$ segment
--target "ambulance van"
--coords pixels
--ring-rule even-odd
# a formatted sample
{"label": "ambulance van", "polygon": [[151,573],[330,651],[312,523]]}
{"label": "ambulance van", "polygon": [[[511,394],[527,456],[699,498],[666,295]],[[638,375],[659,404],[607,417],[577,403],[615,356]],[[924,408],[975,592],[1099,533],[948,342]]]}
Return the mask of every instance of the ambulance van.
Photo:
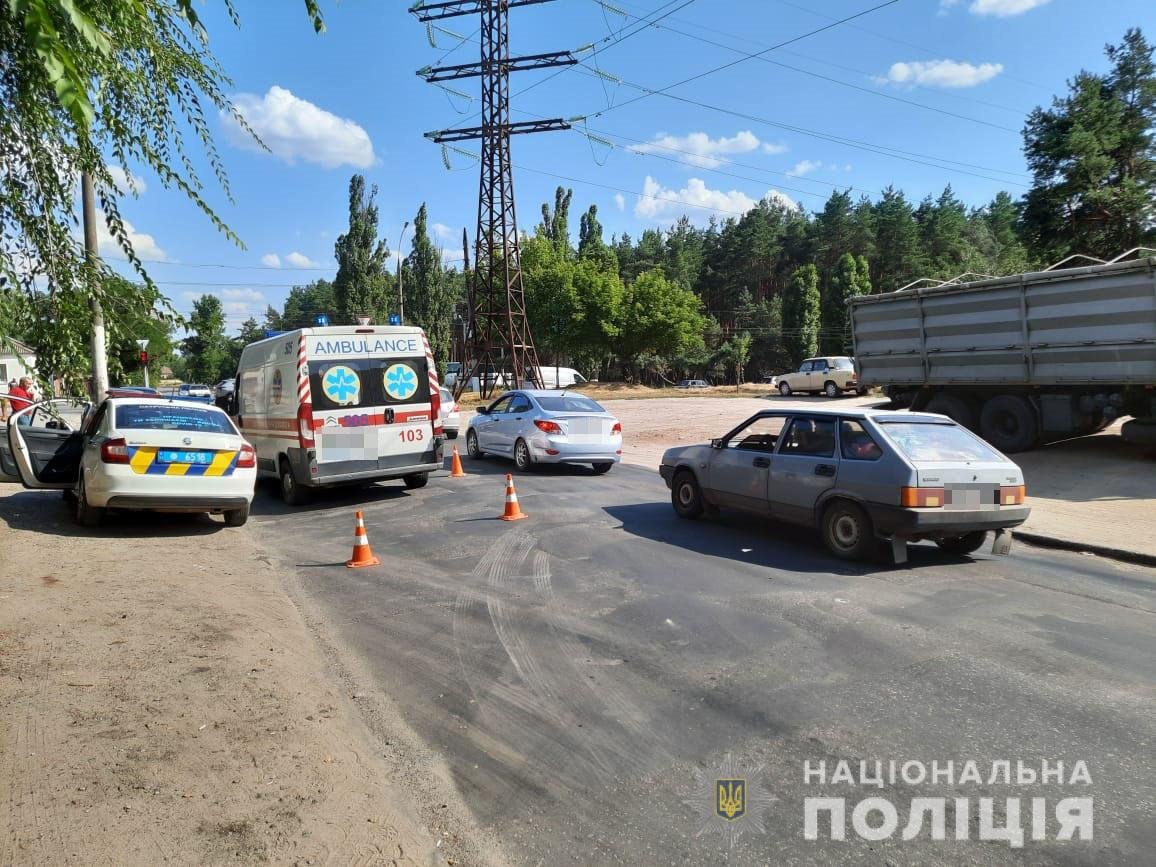
{"label": "ambulance van", "polygon": [[283,499],[292,506],[307,502],[312,488],[401,478],[408,489],[424,487],[430,473],[442,467],[444,437],[440,419],[440,396],[435,364],[425,333],[417,327],[368,325],[307,328],[284,332],[244,347],[237,372],[234,409],[237,425],[256,451],[258,476],[278,479]]}

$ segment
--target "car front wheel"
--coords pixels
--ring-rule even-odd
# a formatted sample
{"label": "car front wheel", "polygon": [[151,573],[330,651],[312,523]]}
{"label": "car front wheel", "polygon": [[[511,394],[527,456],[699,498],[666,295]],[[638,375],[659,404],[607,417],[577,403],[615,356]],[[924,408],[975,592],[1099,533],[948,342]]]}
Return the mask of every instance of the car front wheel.
{"label": "car front wheel", "polygon": [[987,537],[987,531],[976,531],[958,536],[936,539],[936,544],[943,550],[950,553],[960,555],[971,554],[983,546]]}
{"label": "car front wheel", "polygon": [[778,385],[778,390],[781,396],[785,397],[789,396],[792,392],[791,387],[789,383],[783,382]]}
{"label": "car front wheel", "polygon": [[485,456],[480,448],[476,432],[471,429],[466,436],[467,455],[472,459],[479,459]]}
{"label": "car front wheel", "polygon": [[864,560],[874,548],[875,543],[873,526],[865,511],[857,504],[844,500],[838,500],[828,506],[824,512],[821,526],[824,543],[830,552],[841,559],[850,560]]}
{"label": "car front wheel", "polygon": [[672,504],[674,509],[679,516],[688,519],[697,519],[703,514],[704,506],[700,488],[693,473],[684,470],[677,473],[672,482]]}

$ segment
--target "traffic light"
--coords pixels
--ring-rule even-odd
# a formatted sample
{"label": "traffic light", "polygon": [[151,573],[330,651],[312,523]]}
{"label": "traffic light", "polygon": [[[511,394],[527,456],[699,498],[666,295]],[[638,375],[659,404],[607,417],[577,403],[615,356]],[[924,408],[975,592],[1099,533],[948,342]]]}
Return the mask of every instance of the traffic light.
{"label": "traffic light", "polygon": [[146,349],[139,352],[139,360],[142,365],[147,365],[149,361],[149,355]]}

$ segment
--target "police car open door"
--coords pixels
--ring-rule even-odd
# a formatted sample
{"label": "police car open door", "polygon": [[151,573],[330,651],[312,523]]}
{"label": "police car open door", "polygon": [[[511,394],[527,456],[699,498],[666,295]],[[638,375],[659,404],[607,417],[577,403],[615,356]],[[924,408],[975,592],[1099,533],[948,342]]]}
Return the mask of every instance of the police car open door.
{"label": "police car open door", "polygon": [[84,446],[84,437],[79,429],[86,405],[69,399],[58,399],[34,404],[12,415],[8,420],[5,439],[6,453],[0,451],[0,465],[10,463],[24,486],[31,489],[70,489],[75,485]]}

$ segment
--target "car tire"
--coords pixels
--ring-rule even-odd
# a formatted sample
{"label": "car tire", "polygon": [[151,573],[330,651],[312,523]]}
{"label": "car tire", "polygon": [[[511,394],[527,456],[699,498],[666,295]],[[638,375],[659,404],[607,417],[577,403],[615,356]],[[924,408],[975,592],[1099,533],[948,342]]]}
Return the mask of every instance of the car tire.
{"label": "car tire", "polygon": [[592,468],[595,474],[604,474],[610,471],[613,466],[613,462],[600,462],[592,464]]}
{"label": "car tire", "polygon": [[787,397],[791,395],[792,391],[791,386],[787,382],[783,382],[778,384],[778,391],[782,397]]}
{"label": "car tire", "polygon": [[1034,410],[1028,400],[1018,395],[1005,394],[993,397],[984,404],[980,417],[979,427],[981,436],[997,449],[1005,453],[1013,453],[1028,450],[1035,444],[1039,433],[1039,429]]}
{"label": "car tire", "polygon": [[671,490],[672,504],[675,511],[680,517],[693,520],[701,517],[704,511],[704,504],[700,488],[693,473],[687,470],[682,470],[676,473],[672,481]]}
{"label": "car tire", "polygon": [[831,381],[827,381],[824,386],[824,393],[827,398],[836,398],[841,395],[841,391],[835,382]]}
{"label": "car tire", "polygon": [[861,397],[865,396],[870,393],[870,388],[866,386],[858,386],[856,389],[857,396]]}
{"label": "car tire", "polygon": [[830,552],[841,559],[848,560],[865,560],[875,549],[874,529],[870,519],[862,507],[850,501],[840,499],[833,502],[826,507],[823,513],[821,528],[824,543]]}
{"label": "car tire", "polygon": [[466,444],[467,454],[470,458],[475,460],[482,459],[485,455],[479,445],[476,432],[472,429],[467,432],[466,439]]}
{"label": "car tire", "polygon": [[282,498],[287,505],[294,506],[304,505],[309,499],[309,491],[298,483],[293,474],[288,460],[282,457],[279,463],[279,485]]}
{"label": "car tire", "polygon": [[455,440],[458,438],[458,430],[447,430],[446,435],[448,439]]}
{"label": "car tire", "polygon": [[429,472],[423,472],[404,476],[403,481],[405,488],[409,490],[413,490],[423,488],[428,484],[429,476]]}
{"label": "car tire", "polygon": [[81,476],[76,496],[75,515],[77,523],[81,526],[87,528],[95,528],[100,526],[103,521],[106,512],[104,508],[92,506],[88,503],[83,480]]}
{"label": "car tire", "polygon": [[225,525],[231,527],[239,527],[244,526],[249,517],[250,511],[250,505],[247,503],[239,509],[226,510],[223,515]]}
{"label": "car tire", "polygon": [[975,531],[957,536],[936,539],[935,541],[939,548],[949,553],[960,555],[972,554],[985,544],[987,537],[987,531]]}
{"label": "car tire", "polygon": [[523,472],[531,470],[533,460],[528,445],[523,439],[518,439],[515,444],[513,456],[516,469]]}
{"label": "car tire", "polygon": [[978,421],[977,414],[973,406],[965,399],[957,395],[940,393],[932,397],[924,408],[926,412],[944,415],[950,418],[958,424],[971,430],[976,430]]}

